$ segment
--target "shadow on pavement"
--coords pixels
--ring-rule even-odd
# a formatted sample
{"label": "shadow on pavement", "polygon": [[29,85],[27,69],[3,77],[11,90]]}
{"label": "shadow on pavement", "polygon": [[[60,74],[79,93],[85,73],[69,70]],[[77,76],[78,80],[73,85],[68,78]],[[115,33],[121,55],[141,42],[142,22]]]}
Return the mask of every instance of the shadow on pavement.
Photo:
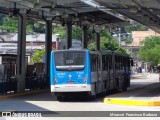
{"label": "shadow on pavement", "polygon": [[136,85],[135,84],[136,87],[125,92],[120,92],[116,94],[107,96],[105,97],[110,98],[128,98],[137,99],[142,98],[151,99],[153,97],[159,97],[160,95],[159,91],[160,89],[160,83],[154,83],[147,85],[142,85],[145,83],[141,84],[140,83],[139,87]]}

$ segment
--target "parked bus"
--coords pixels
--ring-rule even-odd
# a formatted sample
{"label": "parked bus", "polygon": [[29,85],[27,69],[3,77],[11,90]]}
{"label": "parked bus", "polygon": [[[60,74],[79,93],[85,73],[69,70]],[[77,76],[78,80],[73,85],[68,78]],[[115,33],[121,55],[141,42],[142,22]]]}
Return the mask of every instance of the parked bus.
{"label": "parked bus", "polygon": [[111,90],[121,90],[125,91],[130,84],[130,67],[132,62],[131,58],[127,55],[122,54],[117,52],[109,51],[99,51],[79,50],[59,50],[55,51],[51,51],[50,71],[50,80],[51,92],[56,95],[57,99],[60,100],[76,95],[86,95],[94,97],[98,94],[103,93],[105,93]]}

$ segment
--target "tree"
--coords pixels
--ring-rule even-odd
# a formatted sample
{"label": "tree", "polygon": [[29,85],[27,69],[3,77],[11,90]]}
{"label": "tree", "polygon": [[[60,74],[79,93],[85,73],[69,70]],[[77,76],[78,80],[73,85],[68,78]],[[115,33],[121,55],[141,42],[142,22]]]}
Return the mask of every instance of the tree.
{"label": "tree", "polygon": [[143,60],[147,62],[150,62],[151,65],[158,65],[156,64],[160,63],[160,48],[159,50],[160,46],[160,37],[158,36],[149,36],[151,37],[146,37],[144,41],[142,43],[141,41],[141,46],[139,54],[141,60]]}
{"label": "tree", "polygon": [[[55,34],[60,34],[60,36],[62,39],[66,39],[66,28],[63,26],[59,26],[54,28],[52,33]],[[80,27],[72,27],[72,39],[76,39],[81,40],[82,36],[82,31]]]}
{"label": "tree", "polygon": [[41,33],[45,33],[45,25],[40,23],[35,23],[32,21],[30,22],[29,20],[29,25],[32,25],[33,27],[32,26],[33,32]]}
{"label": "tree", "polygon": [[82,38],[82,29],[79,27],[76,26],[72,28],[72,39],[74,39],[81,40]]}
{"label": "tree", "polygon": [[[76,26],[72,26],[72,39],[82,40],[82,28]],[[61,39],[66,39],[66,28],[63,26],[57,26],[59,27],[54,27],[53,32],[51,33],[56,34],[60,34]],[[95,37],[94,38],[93,30],[92,29],[88,29],[88,39],[92,41],[93,41]]]}
{"label": "tree", "polygon": [[[7,16],[3,17],[3,23],[4,24],[0,25],[0,29],[2,30],[6,30],[11,33],[14,33],[18,31],[18,18],[15,16],[14,16],[11,18]],[[34,21],[28,20],[27,21],[26,32],[29,33],[36,32],[40,33],[44,33],[45,32],[44,25],[39,23],[34,23]]]}
{"label": "tree", "polygon": [[18,26],[18,21],[17,17],[12,17],[12,18],[11,20],[8,16],[4,16],[6,17],[3,17],[3,23],[0,27],[1,30],[7,30],[7,31],[12,33],[13,32],[17,32]]}
{"label": "tree", "polygon": [[42,62],[42,58],[45,53],[45,49],[44,48],[41,50],[35,50],[33,55],[32,58],[32,62],[37,63],[38,62]]}
{"label": "tree", "polygon": [[65,27],[63,26],[56,26],[58,27],[54,27],[52,33],[55,34],[60,34],[61,39],[65,39],[66,38],[66,34]]}
{"label": "tree", "polygon": [[140,24],[136,24],[138,25],[130,26],[126,26],[125,28],[126,32],[130,32],[129,33],[133,31],[145,31],[149,29],[145,26]]}
{"label": "tree", "polygon": [[[118,51],[122,53],[126,53],[126,50],[119,46],[119,45],[114,38],[110,35],[109,36],[109,32],[108,34],[106,30],[105,30],[101,32],[100,45],[100,49],[103,50],[107,50]],[[88,49],[91,50],[95,50],[95,42],[91,42],[88,46]]]}

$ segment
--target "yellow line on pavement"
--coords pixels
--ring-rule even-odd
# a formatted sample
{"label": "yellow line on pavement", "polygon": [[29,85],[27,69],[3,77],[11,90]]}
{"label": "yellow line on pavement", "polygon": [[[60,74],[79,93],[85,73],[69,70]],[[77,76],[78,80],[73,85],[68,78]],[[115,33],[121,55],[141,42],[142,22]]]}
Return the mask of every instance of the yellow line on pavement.
{"label": "yellow line on pavement", "polygon": [[116,104],[121,105],[136,106],[160,106],[160,99],[159,101],[157,100],[134,100],[128,99],[118,98],[120,99],[116,98],[105,98],[104,101],[105,104]]}
{"label": "yellow line on pavement", "polygon": [[14,93],[16,94],[12,93],[14,94],[0,96],[0,99],[4,99],[13,97],[22,96],[33,94],[45,92],[49,91],[49,89],[44,89],[46,90],[40,90],[28,91],[24,93]]}

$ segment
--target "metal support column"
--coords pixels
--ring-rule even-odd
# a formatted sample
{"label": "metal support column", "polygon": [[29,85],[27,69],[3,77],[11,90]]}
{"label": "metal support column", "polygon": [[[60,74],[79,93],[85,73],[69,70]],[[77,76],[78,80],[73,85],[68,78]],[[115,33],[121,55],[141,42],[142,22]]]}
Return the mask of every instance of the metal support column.
{"label": "metal support column", "polygon": [[66,25],[66,49],[68,49],[72,47],[72,23],[71,22],[67,22]]}
{"label": "metal support column", "polygon": [[100,50],[100,32],[96,32],[96,39],[95,44],[96,42],[96,48],[94,49],[99,50]]}
{"label": "metal support column", "polygon": [[26,10],[20,10],[20,12],[18,14],[18,56],[17,67],[18,83],[17,88],[18,86],[17,91],[18,93],[25,92],[25,87],[26,71],[26,64],[27,66],[26,61]]}
{"label": "metal support column", "polygon": [[50,66],[50,56],[52,48],[52,20],[46,20],[46,24],[45,35],[45,74],[48,80],[49,80]]}
{"label": "metal support column", "polygon": [[87,33],[88,33],[87,30],[88,32],[88,27],[87,26],[83,26],[82,29],[82,48],[86,49],[87,47],[88,36]]}

